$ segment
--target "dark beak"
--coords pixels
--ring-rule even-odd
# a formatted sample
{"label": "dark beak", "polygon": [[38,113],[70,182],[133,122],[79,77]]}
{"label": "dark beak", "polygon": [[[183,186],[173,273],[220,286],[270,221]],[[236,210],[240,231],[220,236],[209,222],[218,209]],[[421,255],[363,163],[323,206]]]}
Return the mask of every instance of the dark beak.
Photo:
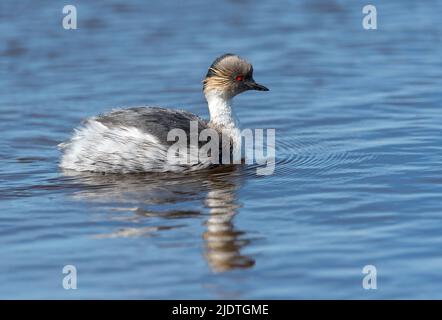
{"label": "dark beak", "polygon": [[249,90],[267,91],[269,91],[270,90],[266,87],[257,83],[253,80],[246,82],[246,85]]}

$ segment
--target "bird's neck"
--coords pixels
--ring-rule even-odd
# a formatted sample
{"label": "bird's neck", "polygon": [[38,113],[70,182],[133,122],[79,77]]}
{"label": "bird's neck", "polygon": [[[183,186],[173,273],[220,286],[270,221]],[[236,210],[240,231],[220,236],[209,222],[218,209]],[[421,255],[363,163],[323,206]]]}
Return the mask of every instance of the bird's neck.
{"label": "bird's neck", "polygon": [[221,92],[213,90],[205,94],[210,114],[210,122],[215,126],[221,129],[234,129],[238,128],[238,121],[232,109],[232,98],[227,96]]}
{"label": "bird's neck", "polygon": [[205,94],[208,104],[210,115],[210,119],[209,126],[214,128],[220,133],[224,136],[226,134],[230,136],[230,140],[232,144],[234,152],[240,151],[241,145],[241,138],[239,126],[239,122],[236,117],[232,109],[232,97],[227,96],[221,92],[217,91],[210,91]]}

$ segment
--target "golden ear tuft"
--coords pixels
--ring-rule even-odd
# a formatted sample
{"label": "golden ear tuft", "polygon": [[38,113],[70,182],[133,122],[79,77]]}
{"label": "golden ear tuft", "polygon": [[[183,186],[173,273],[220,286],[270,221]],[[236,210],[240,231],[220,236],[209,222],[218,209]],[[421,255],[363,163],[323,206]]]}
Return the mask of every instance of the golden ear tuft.
{"label": "golden ear tuft", "polygon": [[244,59],[236,55],[232,54],[225,54],[225,55],[218,57],[212,64],[209,68],[205,78],[203,82],[204,86],[203,90],[206,92],[214,89],[221,90],[229,90],[229,87],[233,86],[235,83],[234,79],[238,74],[243,75],[247,75],[252,73],[253,71],[251,64]]}

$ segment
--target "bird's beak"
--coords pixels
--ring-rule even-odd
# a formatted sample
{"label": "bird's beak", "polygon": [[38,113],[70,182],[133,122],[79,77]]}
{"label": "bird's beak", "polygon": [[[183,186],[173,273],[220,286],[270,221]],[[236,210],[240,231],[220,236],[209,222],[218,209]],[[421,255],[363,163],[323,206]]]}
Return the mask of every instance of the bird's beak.
{"label": "bird's beak", "polygon": [[246,82],[246,84],[249,90],[267,91],[269,91],[270,90],[266,87],[262,85],[257,83],[254,80]]}

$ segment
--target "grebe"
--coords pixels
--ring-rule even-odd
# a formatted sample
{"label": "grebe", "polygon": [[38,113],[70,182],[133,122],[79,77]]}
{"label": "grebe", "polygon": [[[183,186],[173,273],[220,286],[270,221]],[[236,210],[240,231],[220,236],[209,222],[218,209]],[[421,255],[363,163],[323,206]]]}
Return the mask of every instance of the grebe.
{"label": "grebe", "polygon": [[191,122],[197,123],[199,133],[206,128],[211,128],[230,137],[233,148],[239,145],[240,139],[238,123],[232,109],[232,98],[238,94],[250,90],[269,91],[266,87],[255,82],[253,78],[253,66],[244,59],[234,54],[224,54],[216,59],[209,68],[203,83],[203,89],[210,113],[210,121],[206,121],[189,112],[158,107],[136,107],[114,110],[109,113],[87,119],[80,128],[76,129],[71,139],[59,145],[63,153],[60,164],[61,168],[70,170],[109,173],[164,172],[170,171],[177,172],[207,168],[212,164],[207,161],[189,165],[178,165],[167,158],[167,150],[175,142],[166,140],[168,133],[173,129],[180,129],[189,134]]}

